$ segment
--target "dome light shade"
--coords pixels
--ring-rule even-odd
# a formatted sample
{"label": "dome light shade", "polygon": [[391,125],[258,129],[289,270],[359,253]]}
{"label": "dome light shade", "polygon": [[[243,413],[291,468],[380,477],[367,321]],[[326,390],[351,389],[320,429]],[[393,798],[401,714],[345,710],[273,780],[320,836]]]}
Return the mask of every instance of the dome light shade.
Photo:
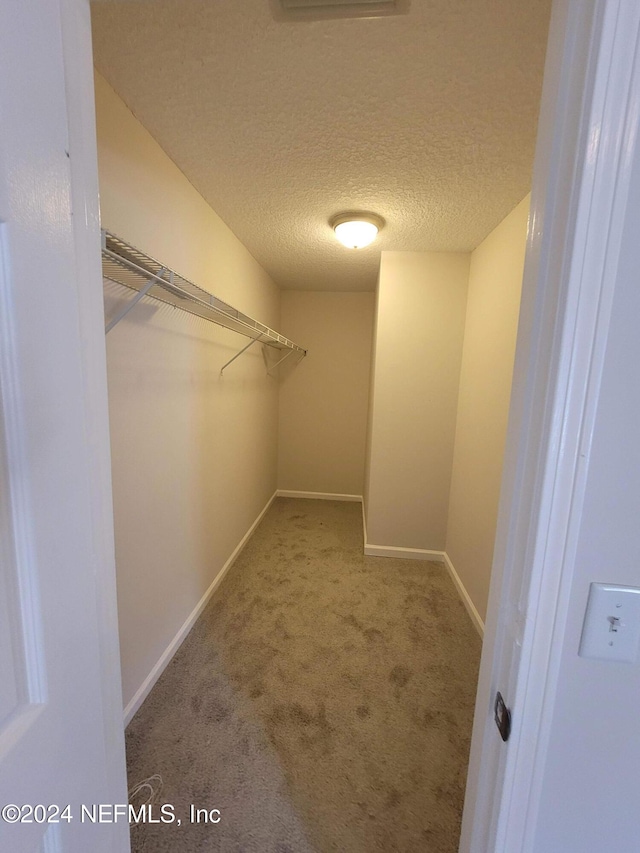
{"label": "dome light shade", "polygon": [[332,219],[331,224],[338,240],[347,248],[357,249],[365,247],[371,244],[384,224],[382,218],[374,214],[353,212],[340,214]]}

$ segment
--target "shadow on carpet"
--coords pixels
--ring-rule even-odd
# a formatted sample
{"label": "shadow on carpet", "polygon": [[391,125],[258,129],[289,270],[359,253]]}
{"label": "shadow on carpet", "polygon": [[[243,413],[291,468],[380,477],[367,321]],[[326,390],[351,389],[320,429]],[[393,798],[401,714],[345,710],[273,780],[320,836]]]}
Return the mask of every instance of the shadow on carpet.
{"label": "shadow on carpet", "polygon": [[[442,564],[363,556],[360,504],[277,498],[223,583],[126,731],[129,786],[158,773],[165,783],[158,803],[172,803],[182,825],[144,824],[131,828],[133,853],[213,851],[252,853],[391,853],[456,853],[458,844],[481,643]],[[220,812],[220,823],[189,823],[190,805]]]}

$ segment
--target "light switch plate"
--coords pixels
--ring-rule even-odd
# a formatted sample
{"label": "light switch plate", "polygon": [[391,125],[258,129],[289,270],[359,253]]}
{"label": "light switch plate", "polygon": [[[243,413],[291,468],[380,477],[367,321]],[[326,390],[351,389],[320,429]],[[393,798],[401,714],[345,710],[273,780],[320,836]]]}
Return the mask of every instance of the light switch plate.
{"label": "light switch plate", "polygon": [[583,627],[579,653],[582,657],[631,663],[637,660],[640,637],[640,588],[619,586],[599,583],[591,583]]}

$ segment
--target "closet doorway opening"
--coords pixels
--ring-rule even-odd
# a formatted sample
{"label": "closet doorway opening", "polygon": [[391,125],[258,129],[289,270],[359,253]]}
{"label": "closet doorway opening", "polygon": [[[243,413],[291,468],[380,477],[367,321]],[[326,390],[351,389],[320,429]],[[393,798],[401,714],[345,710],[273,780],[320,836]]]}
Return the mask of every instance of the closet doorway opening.
{"label": "closet doorway opening", "polygon": [[[94,4],[97,133],[102,226],[130,260],[161,278],[109,332],[107,342],[121,653],[132,799],[219,811],[190,830],[193,840],[254,837],[296,850],[327,849],[457,848],[496,524],[527,232],[530,181],[550,4],[523,9],[472,4],[464,22],[443,4],[436,29],[426,3],[414,2],[407,16],[294,25],[275,22],[265,2],[250,9],[186,4]],[[236,330],[184,309],[176,281],[183,280],[301,349],[280,363],[264,333],[242,342]],[[335,243],[329,222],[336,210],[367,207],[383,214],[386,224],[374,246],[352,253]],[[130,306],[130,282],[105,271],[105,312],[110,323]],[[167,842],[172,828],[141,826],[132,829],[133,848]],[[361,62],[364,87],[344,73],[356,37],[363,53],[379,62]],[[348,127],[349,146],[334,150],[329,140]],[[448,175],[455,201],[428,175]],[[448,100],[458,105],[437,128],[436,118]],[[517,42],[526,43],[527,66],[522,68]],[[247,45],[245,62],[237,64],[238,45]],[[478,144],[478,129],[486,129],[490,142]]]}
{"label": "closet doorway opening", "polygon": [[[633,728],[634,668],[604,668],[575,653],[591,573],[609,564],[612,583],[634,583],[626,551],[638,538],[630,497],[638,492],[630,460],[636,452],[634,384],[623,382],[628,365],[636,362],[637,270],[637,52],[640,12],[634,5],[610,0],[590,6],[569,0],[556,3],[532,205],[533,217],[516,375],[510,452],[497,550],[506,569],[498,592],[527,601],[526,623],[495,594],[488,617],[481,688],[489,689],[504,663],[514,676],[514,727],[504,747],[481,693],[477,716],[462,850],[549,850],[571,843],[580,850],[625,849],[636,836],[633,775],[638,762],[631,736],[620,751],[605,794],[592,782],[611,758],[602,730],[623,739]],[[5,514],[9,603],[17,620],[41,625],[45,633],[10,631],[9,679],[17,690],[4,695],[5,713],[2,785],[7,803],[18,790],[58,792],[116,804],[125,798],[115,621],[102,304],[97,301],[99,243],[88,3],[51,0],[37,14],[25,3],[6,11],[1,57],[11,65],[0,94],[10,121],[3,135],[3,249],[2,291],[5,331],[2,349],[3,480],[13,511]],[[243,353],[228,338],[208,339],[198,313],[177,311],[143,298],[116,327],[120,335],[149,320],[149,337],[129,339],[144,371],[134,373],[135,359],[111,358],[111,377],[127,367],[138,381],[119,390],[130,403],[132,444],[150,399],[172,395],[136,447],[142,462],[156,461],[131,484],[138,521],[155,532],[142,543],[118,520],[120,590],[142,598],[137,610],[119,607],[123,639],[136,614],[141,632],[121,649],[128,719],[162,685],[162,673],[179,663],[189,629],[207,630],[197,602],[223,610],[225,586],[237,589],[237,574],[222,570],[248,557],[274,512],[291,511],[287,524],[307,526],[306,507],[324,507],[313,529],[328,528],[328,513],[352,517],[359,493],[286,489],[280,453],[269,452],[280,426],[279,396],[318,361],[279,364],[256,343]],[[262,317],[261,336],[281,329],[268,274],[203,208],[196,192],[191,201],[207,219],[240,302],[236,321]],[[16,849],[126,849],[128,826],[59,825],[22,827],[2,822],[0,836]],[[212,264],[187,241],[198,233],[198,217],[181,208],[183,250],[163,255],[147,244],[133,204],[123,206],[124,243],[162,261],[161,290],[182,300],[184,289],[164,273],[176,271],[200,283]],[[415,563],[437,569],[437,547],[414,562],[418,545],[373,538],[384,512],[365,535],[363,550],[348,568],[369,570],[386,560],[401,563],[392,582],[409,578]],[[266,462],[274,490],[240,531],[221,500],[210,513],[211,497],[256,496],[246,472]],[[164,194],[144,169],[166,170],[167,189],[179,176],[151,145],[133,168],[125,156],[120,164],[133,200],[145,186],[154,212]],[[271,717],[287,727],[316,725],[322,736],[302,743],[322,756],[337,713],[301,705]],[[364,445],[364,496],[376,494],[375,447],[384,432],[374,406]],[[190,842],[201,848],[207,828],[220,828],[222,809],[196,806]],[[214,386],[209,357],[214,356],[216,382],[233,366],[240,369],[208,410],[196,404],[200,388]],[[253,615],[263,618],[271,605],[252,596],[232,629],[246,641]],[[346,522],[321,531],[334,541],[316,540],[325,561],[349,539]],[[141,567],[151,552],[156,569],[140,576],[124,571],[122,553],[135,548]],[[247,467],[239,466],[222,427],[232,418]],[[534,549],[508,547],[522,558],[518,572],[506,559],[504,531]],[[359,619],[354,599],[349,627],[373,643],[380,639]],[[180,772],[186,777],[199,759],[200,746],[182,750]],[[190,551],[177,553],[166,528],[189,532]],[[158,802],[160,773],[132,795]],[[384,385],[377,358],[366,417]],[[170,525],[147,501],[157,495],[176,514]],[[393,667],[392,689],[410,688],[414,675]],[[123,312],[123,293],[107,291],[107,309]],[[259,443],[247,423],[260,420],[270,438]],[[159,655],[154,631],[160,623],[171,631]],[[212,699],[185,677],[185,697]],[[290,834],[279,849],[299,847],[294,811]],[[165,724],[165,747],[187,734]],[[304,405],[327,430],[336,414],[323,421],[309,396]],[[232,307],[231,292],[199,307]],[[137,144],[144,149],[154,137],[136,125]],[[281,585],[304,571],[304,551]],[[390,793],[389,809],[402,809],[400,792]],[[520,665],[510,659],[514,642],[523,649]],[[199,777],[197,799],[207,799],[206,779]],[[225,719],[224,708],[209,706],[210,718]],[[163,581],[179,578],[168,601]],[[45,581],[56,595],[33,594]],[[255,393],[253,407],[243,408],[247,389]],[[184,475],[199,478],[196,488],[185,488]],[[395,841],[378,833],[374,841],[387,847]],[[174,563],[174,575],[165,575],[164,556]],[[356,717],[369,720],[364,704],[356,706]],[[174,839],[164,835],[158,843],[171,850]],[[118,155],[117,133],[106,148]],[[239,677],[251,675],[247,656]],[[33,264],[51,271],[45,281]],[[234,488],[221,488],[225,471]],[[188,349],[168,343],[181,336]],[[255,812],[237,825],[244,832]],[[338,370],[328,390],[340,387]],[[142,651],[153,661],[140,667]],[[305,610],[313,620],[317,601]],[[353,576],[343,572],[334,587]],[[191,441],[177,441],[182,428]],[[220,465],[212,469],[211,447]]]}

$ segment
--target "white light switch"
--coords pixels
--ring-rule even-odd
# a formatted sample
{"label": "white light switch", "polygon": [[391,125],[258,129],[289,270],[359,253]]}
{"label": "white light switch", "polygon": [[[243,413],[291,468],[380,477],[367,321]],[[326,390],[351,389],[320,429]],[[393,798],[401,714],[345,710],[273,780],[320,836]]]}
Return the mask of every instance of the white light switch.
{"label": "white light switch", "polygon": [[632,663],[636,661],[640,642],[640,588],[617,586],[592,582],[585,616],[579,653],[583,657]]}

